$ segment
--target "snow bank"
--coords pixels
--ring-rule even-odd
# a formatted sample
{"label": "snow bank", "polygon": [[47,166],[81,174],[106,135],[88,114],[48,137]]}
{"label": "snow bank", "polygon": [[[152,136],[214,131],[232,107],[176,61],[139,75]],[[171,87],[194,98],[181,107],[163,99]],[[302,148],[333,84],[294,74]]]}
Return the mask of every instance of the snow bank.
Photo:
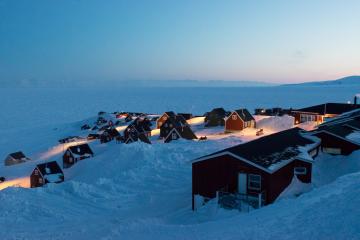
{"label": "snow bank", "polygon": [[297,197],[302,194],[310,191],[312,188],[311,184],[307,184],[302,182],[295,176],[294,176],[289,186],[281,193],[277,199],[277,201],[286,198],[292,198]]}
{"label": "snow bank", "polygon": [[292,128],[294,125],[294,118],[291,116],[285,115],[283,116],[273,116],[261,119],[262,120],[257,121],[256,126],[259,129],[264,129],[265,131],[276,132],[286,130]]}
{"label": "snow bank", "polygon": [[313,166],[313,177],[312,181],[315,187],[324,185],[330,183],[334,181],[338,178],[344,175],[360,171],[360,151],[354,151],[350,156],[345,156],[339,155],[335,156],[324,153],[319,154],[319,156],[315,160]]}

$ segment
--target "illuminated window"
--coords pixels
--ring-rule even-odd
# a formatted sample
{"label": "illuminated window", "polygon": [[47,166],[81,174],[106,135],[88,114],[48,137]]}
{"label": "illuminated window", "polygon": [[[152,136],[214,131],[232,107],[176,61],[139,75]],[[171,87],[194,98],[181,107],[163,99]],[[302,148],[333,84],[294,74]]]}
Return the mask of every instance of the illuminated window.
{"label": "illuminated window", "polygon": [[236,114],[233,114],[232,116],[232,120],[237,120],[237,118]]}

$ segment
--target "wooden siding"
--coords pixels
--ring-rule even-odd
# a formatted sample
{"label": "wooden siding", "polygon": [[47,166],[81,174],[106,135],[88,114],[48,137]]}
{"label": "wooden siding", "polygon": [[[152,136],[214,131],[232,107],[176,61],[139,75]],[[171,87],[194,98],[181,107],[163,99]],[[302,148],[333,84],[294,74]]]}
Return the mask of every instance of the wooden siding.
{"label": "wooden siding", "polygon": [[157,129],[161,129],[160,128],[163,124],[168,118],[167,114],[163,114],[159,119],[158,117],[157,124]]}
{"label": "wooden siding", "polygon": [[[226,119],[225,124],[225,132],[240,131],[244,129],[244,121],[240,118],[236,112],[234,112]],[[236,119],[233,119],[233,116],[236,116]]]}
{"label": "wooden siding", "polygon": [[195,205],[194,198],[195,195],[200,195],[207,198],[212,198],[216,197],[216,192],[221,190],[232,193],[236,193],[238,189],[238,173],[256,174],[261,176],[261,189],[257,191],[252,190],[247,187],[247,194],[257,194],[261,192],[265,193],[265,198],[266,204],[272,203],[291,182],[294,175],[294,167],[306,167],[307,171],[306,175],[299,176],[300,180],[307,183],[311,181],[311,170],[313,164],[299,160],[295,160],[289,163],[275,172],[271,174],[254,166],[228,155],[225,155],[198,162],[194,162],[192,165],[192,204],[193,210]]}
{"label": "wooden siding", "polygon": [[[31,188],[40,187],[44,185],[45,183],[45,181],[41,175],[40,171],[36,168],[35,168],[32,172],[30,176],[30,186]],[[39,182],[39,179],[42,179],[42,183]],[[37,170],[37,175],[36,173]]]}
{"label": "wooden siding", "polygon": [[321,133],[317,133],[314,135],[321,139],[321,149],[326,148],[337,148],[341,150],[341,154],[343,155],[347,155],[352,153],[354,151],[360,149],[360,146],[339,137],[329,134],[325,132],[319,132]]}

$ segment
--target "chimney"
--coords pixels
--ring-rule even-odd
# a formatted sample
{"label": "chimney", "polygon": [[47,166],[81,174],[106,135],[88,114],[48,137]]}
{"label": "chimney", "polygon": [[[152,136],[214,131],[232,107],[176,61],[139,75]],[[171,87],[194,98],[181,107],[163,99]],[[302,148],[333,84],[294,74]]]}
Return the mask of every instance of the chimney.
{"label": "chimney", "polygon": [[355,94],[354,99],[354,105],[357,105],[357,96]]}

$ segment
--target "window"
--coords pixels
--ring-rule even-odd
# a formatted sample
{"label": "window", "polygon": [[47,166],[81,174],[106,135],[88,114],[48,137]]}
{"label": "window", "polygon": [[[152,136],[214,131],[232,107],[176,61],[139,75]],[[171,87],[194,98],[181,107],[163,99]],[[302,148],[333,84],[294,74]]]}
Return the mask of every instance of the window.
{"label": "window", "polygon": [[70,164],[71,163],[73,162],[73,158],[71,156],[69,159]]}
{"label": "window", "polygon": [[34,172],[34,175],[38,175],[38,171],[37,168]]}
{"label": "window", "polygon": [[323,153],[324,152],[331,154],[337,155],[341,154],[341,150],[340,148],[336,148],[324,147],[323,149]]}
{"label": "window", "polygon": [[43,183],[43,179],[42,178],[38,178],[40,179],[38,180],[41,185]]}
{"label": "window", "polygon": [[294,174],[297,175],[306,175],[307,171],[306,167],[295,167],[294,170]]}
{"label": "window", "polygon": [[237,118],[236,114],[233,114],[232,116],[232,120],[237,120]]}
{"label": "window", "polygon": [[248,189],[255,190],[261,190],[261,175],[251,174],[249,174],[248,177]]}
{"label": "window", "polygon": [[177,139],[177,135],[176,132],[173,132],[172,135],[172,139],[175,140]]}

